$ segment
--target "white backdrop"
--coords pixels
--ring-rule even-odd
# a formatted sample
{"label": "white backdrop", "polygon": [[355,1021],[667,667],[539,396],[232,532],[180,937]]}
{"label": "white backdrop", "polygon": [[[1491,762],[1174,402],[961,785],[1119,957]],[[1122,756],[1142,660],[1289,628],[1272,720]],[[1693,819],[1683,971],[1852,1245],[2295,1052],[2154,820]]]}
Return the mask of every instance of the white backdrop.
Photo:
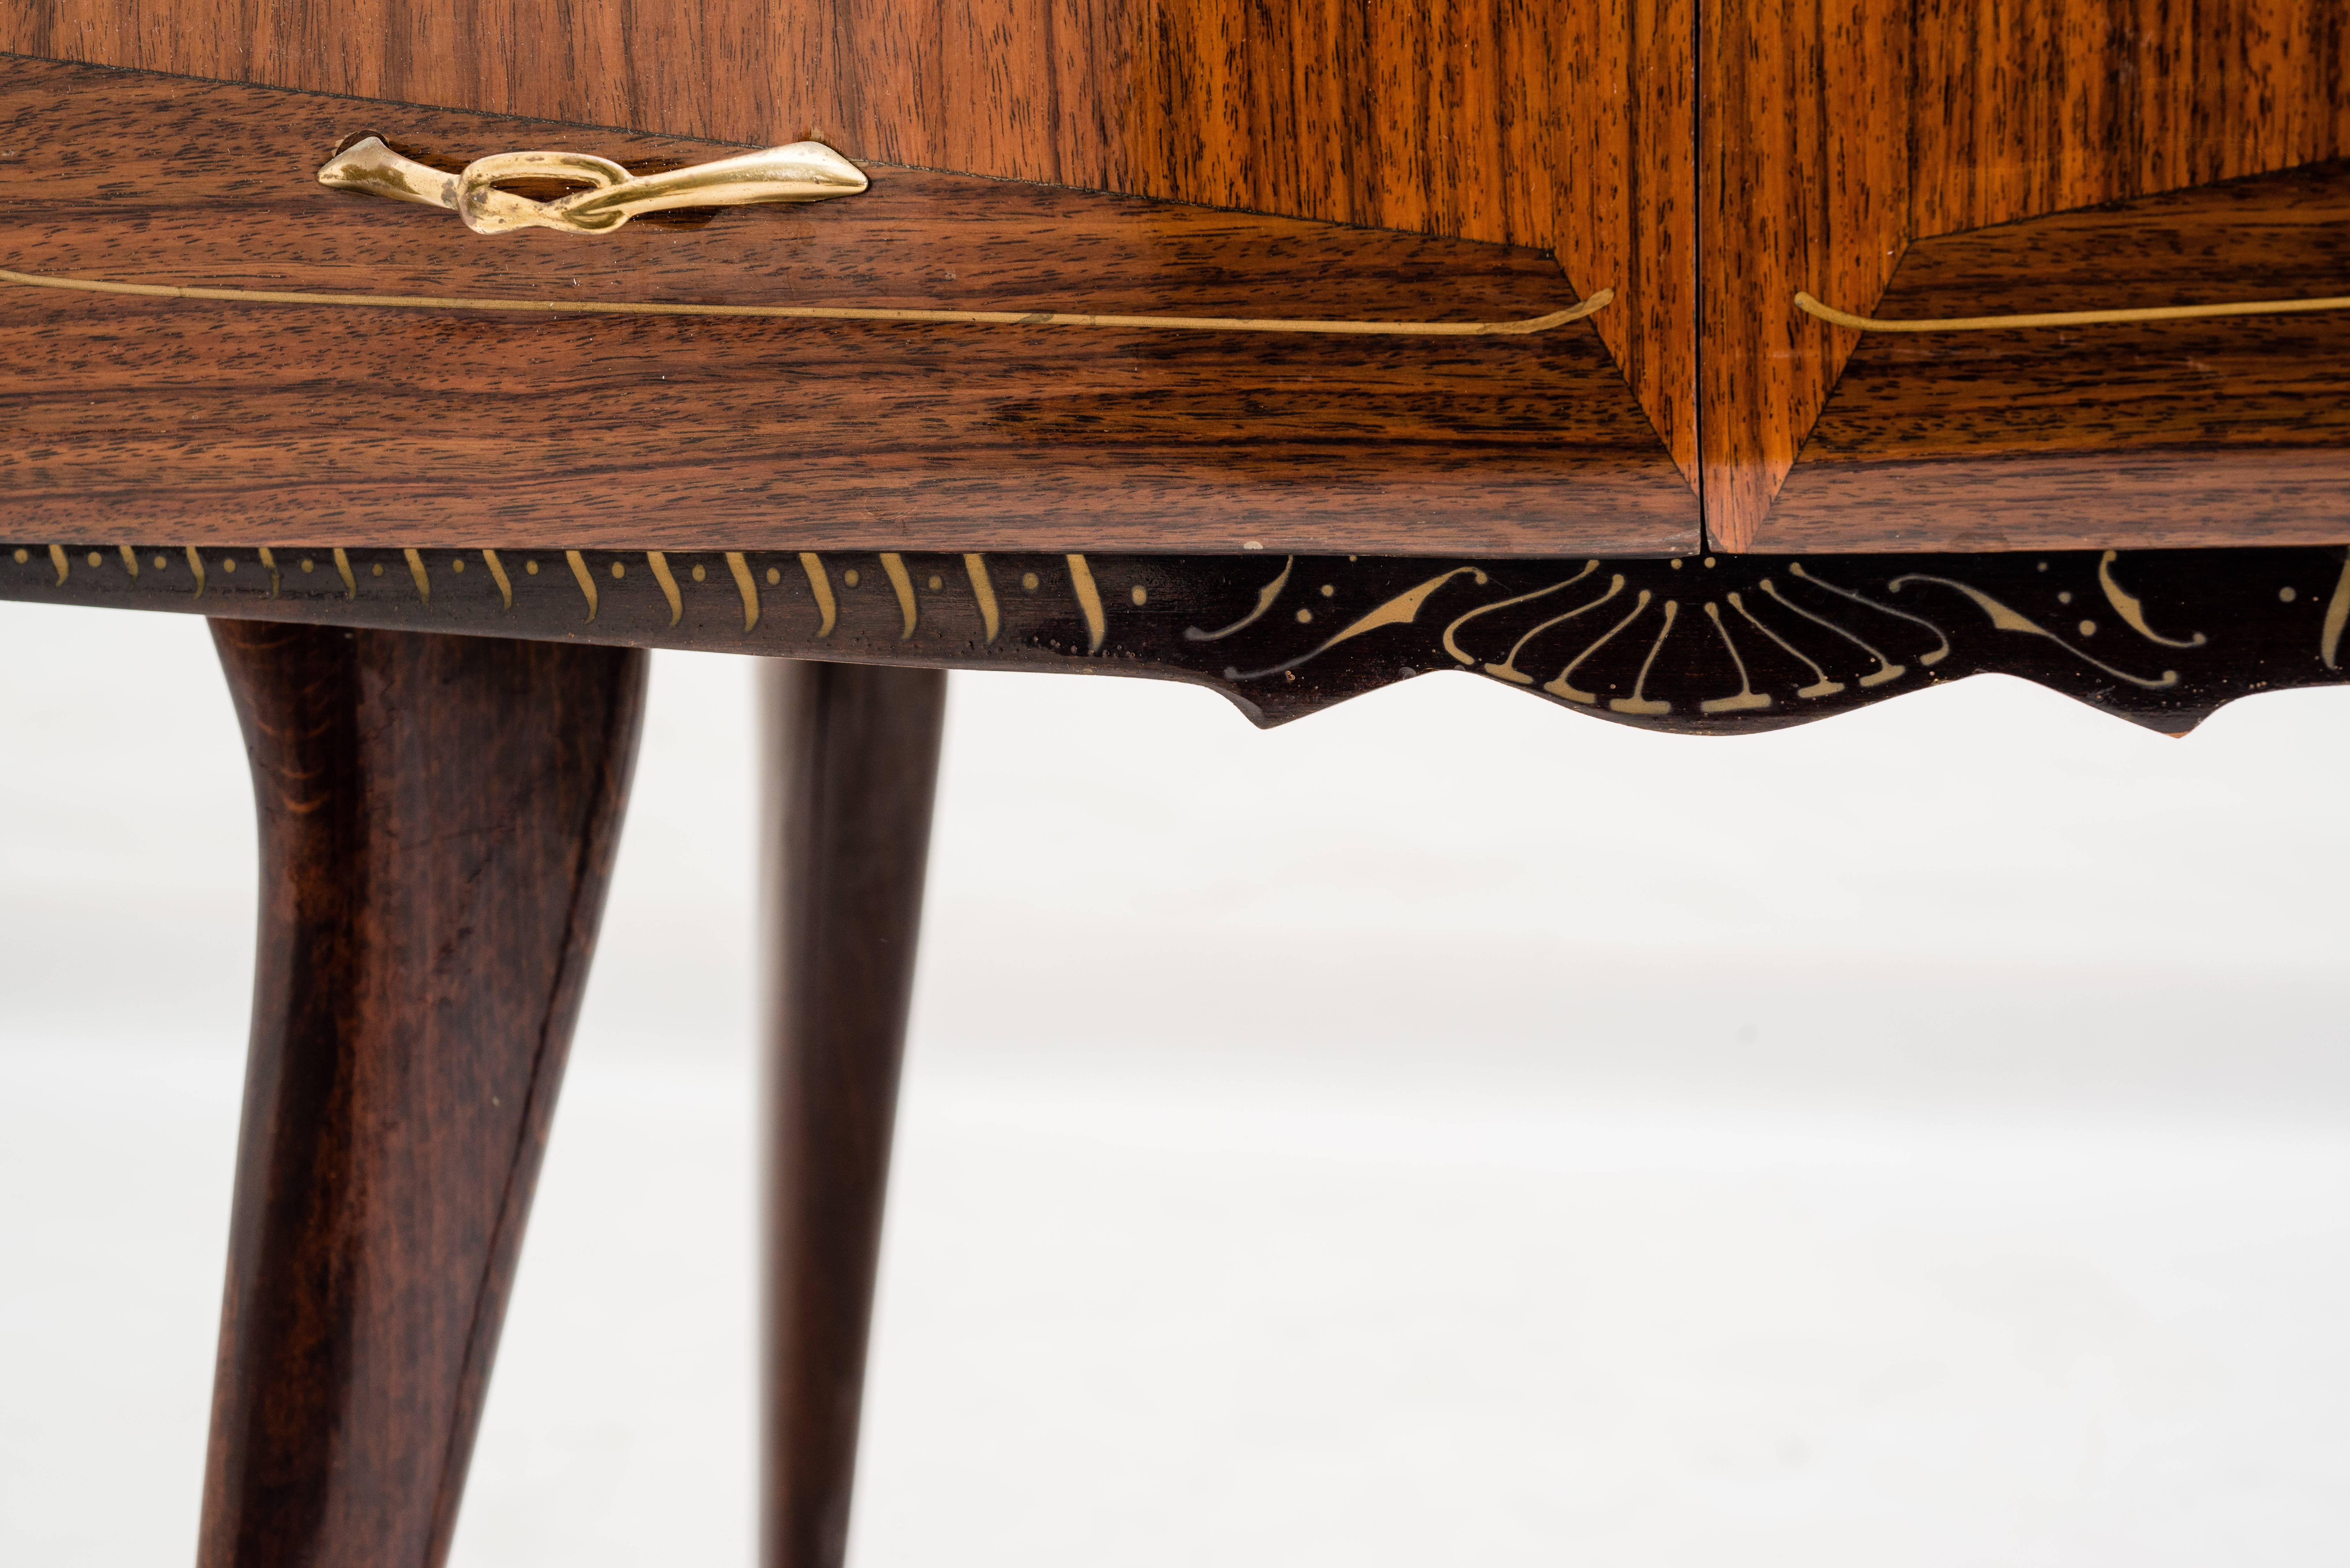
{"label": "white backdrop", "polygon": [[[921,1564],[1773,1565],[2308,1564],[2350,1542],[2350,991],[2344,987],[2350,691],[2247,701],[2177,743],[2016,682],[1983,678],[1804,730],[1734,742],[1658,737],[1587,721],[1463,677],[1430,677],[1263,735],[1210,693],[1153,682],[956,675],[852,1552],[858,1568]],[[233,719],[200,622],[0,607],[0,1561],[50,1568],[184,1561],[192,1545],[237,1103],[252,923],[251,812]],[[637,799],[454,1552],[460,1568],[751,1563],[754,807],[748,660],[660,655]]]}

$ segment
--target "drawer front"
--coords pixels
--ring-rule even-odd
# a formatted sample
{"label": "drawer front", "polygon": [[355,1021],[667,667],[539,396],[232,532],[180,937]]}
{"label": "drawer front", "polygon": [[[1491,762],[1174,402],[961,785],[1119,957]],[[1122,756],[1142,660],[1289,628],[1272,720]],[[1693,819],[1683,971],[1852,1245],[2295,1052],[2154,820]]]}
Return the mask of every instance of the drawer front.
{"label": "drawer front", "polygon": [[283,292],[522,301],[552,310],[408,309],[137,297],[19,286],[0,291],[0,349],[13,364],[5,515],[20,533],[361,543],[397,533],[420,543],[497,545],[559,535],[629,547],[1139,548],[1671,552],[1696,544],[1692,499],[1586,319],[1522,337],[1394,337],[954,323],[571,314],[573,301],[1507,322],[1575,303],[1549,258],[1529,250],[876,166],[866,193],[820,203],[660,215],[604,234],[471,232],[449,212],[320,186],[317,167],[360,130],[450,166],[517,148],[587,151],[639,169],[712,160],[733,148],[24,60],[0,71],[0,123],[12,148],[10,271],[41,276]]}

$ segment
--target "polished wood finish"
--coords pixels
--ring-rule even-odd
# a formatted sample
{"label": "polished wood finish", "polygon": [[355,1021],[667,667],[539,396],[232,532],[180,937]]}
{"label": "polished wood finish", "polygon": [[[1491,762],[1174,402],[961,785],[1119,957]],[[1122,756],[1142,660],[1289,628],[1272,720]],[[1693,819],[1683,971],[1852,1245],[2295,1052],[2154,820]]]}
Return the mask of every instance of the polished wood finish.
{"label": "polished wood finish", "polygon": [[[1146,548],[1667,552],[1697,545],[1695,504],[1586,318],[1534,337],[1403,338],[932,324],[437,313],[141,299],[0,286],[0,349],[14,372],[0,392],[0,530],[84,535],[140,524],[197,543],[272,533],[291,544],[505,545],[562,536],[614,547]],[[585,148],[638,165],[718,156],[710,145],[19,60],[0,72],[0,137],[24,155],[7,167],[15,220],[1,264],[24,273],[245,287],[471,296],[1461,320],[1522,319],[1572,303],[1554,264],[1535,251],[878,167],[868,193],[815,207],[723,211],[695,227],[638,223],[608,236],[472,234],[448,213],[317,187],[313,171],[342,139],[365,129],[448,161],[519,147]]]}
{"label": "polished wood finish", "polygon": [[1579,294],[1612,286],[1623,304],[1597,326],[1683,474],[1696,473],[1693,0],[1489,0],[1436,7],[1408,0],[621,0],[583,11],[560,0],[246,1],[231,19],[165,0],[47,0],[0,26],[0,48],[119,66],[761,144],[817,133],[857,158],[1555,250]]}
{"label": "polished wood finish", "polygon": [[[1791,296],[1799,288],[1855,313],[1870,314],[1910,241],[2119,198],[2164,192],[2350,154],[2350,20],[2332,0],[2221,0],[2196,6],[2137,0],[1846,0],[1822,10],[1792,9],[1757,0],[1713,0],[1703,25],[1703,439],[1708,540],[1721,549],[1777,548],[1762,520],[1860,337],[1795,312]],[[1893,517],[1873,533],[1856,512],[1819,548],[1904,548]],[[2107,540],[2132,538],[2126,509],[2101,518]],[[1995,510],[2009,495],[1986,490],[1979,499]]]}
{"label": "polished wood finish", "polygon": [[1915,0],[1916,97],[1912,106],[1911,233],[1921,238],[2333,159],[2350,153],[2350,13],[2334,0]]}
{"label": "polished wood finish", "polygon": [[[1867,336],[1847,367],[1757,538],[1766,550],[2078,548],[2123,535],[2137,545],[2178,546],[2350,540],[2350,311],[1981,332]],[[2148,306],[2341,294],[2350,275],[2350,163],[2336,163],[2148,197],[1923,241],[1909,249],[1878,310],[1892,318]]]}
{"label": "polished wood finish", "polygon": [[1903,7],[1886,0],[1836,0],[1816,6],[1790,6],[1765,0],[1714,0],[1703,27],[1700,286],[1704,312],[1700,335],[1702,484],[1709,545],[1742,551],[1837,375],[1854,337],[1795,311],[1791,297],[1800,288],[1827,299],[1874,298],[1900,254],[1906,192],[1905,94],[1909,51]]}
{"label": "polished wood finish", "polygon": [[[452,0],[329,16],[313,0],[255,0],[228,29],[177,24],[173,0],[126,11],[85,0],[52,0],[4,35],[26,47],[110,61],[762,140],[816,130],[863,157],[1555,251],[1577,293],[1615,287],[1619,301],[1571,335],[1584,356],[1568,368],[1486,347],[1467,360],[1349,359],[1343,351],[1187,358],[1173,393],[1107,372],[1066,339],[1039,340],[1018,376],[1074,376],[1107,405],[1027,407],[1001,382],[972,393],[1011,410],[966,446],[1023,465],[1020,483],[955,498],[1072,509],[1086,480],[1058,466],[1072,446],[1116,439],[1135,463],[1134,533],[1058,539],[1099,547],[1325,547],[1354,518],[1430,502],[1432,542],[1383,534],[1353,545],[1395,551],[1655,548],[1669,472],[1700,483],[1707,545],[1737,552],[1802,536],[1822,548],[1899,548],[1911,535],[1847,507],[1831,535],[1817,520],[1765,521],[1861,337],[1796,311],[1798,289],[1861,314],[1876,309],[1908,246],[1951,234],[2350,156],[2350,19],[2333,0],[1846,0],[1794,11],[1752,0],[1488,0],[1449,9],[1391,0],[990,0],[975,7],[927,0],[711,0],[660,10],[622,0],[580,26],[553,0]],[[840,544],[948,544],[906,532],[928,514],[884,475],[852,500],[882,526]],[[1348,445],[1295,400],[1298,367],[1367,410]],[[1305,462],[1274,464],[1270,446],[1211,480],[1194,472],[1195,440],[1226,455],[1254,437],[1304,444]],[[2244,537],[2301,537],[2290,505],[2246,514]],[[1427,479],[1442,454],[1476,454],[1466,489]],[[852,372],[888,387],[913,377],[883,352]],[[1270,524],[1311,496],[1329,512],[1278,537]],[[2108,540],[2128,542],[2126,511],[2099,518]],[[823,362],[828,384],[852,379],[847,352]],[[545,51],[506,47],[525,35],[561,40]],[[2085,427],[2078,464],[2094,464],[2098,434]],[[1275,379],[1279,400],[1233,390]],[[1968,537],[2008,536],[1991,516]],[[1043,546],[1042,528],[1001,544]]]}
{"label": "polished wood finish", "polygon": [[421,1568],[444,1560],[609,872],[638,732],[646,655],[619,649],[225,620],[213,626],[252,762],[260,818],[261,911],[254,1017],[199,1562],[205,1568]]}
{"label": "polished wood finish", "polygon": [[770,1112],[763,1560],[767,1568],[840,1568],[846,1553],[862,1387],[899,1075],[910,997],[947,682],[943,670],[777,660],[764,675],[769,791]]}

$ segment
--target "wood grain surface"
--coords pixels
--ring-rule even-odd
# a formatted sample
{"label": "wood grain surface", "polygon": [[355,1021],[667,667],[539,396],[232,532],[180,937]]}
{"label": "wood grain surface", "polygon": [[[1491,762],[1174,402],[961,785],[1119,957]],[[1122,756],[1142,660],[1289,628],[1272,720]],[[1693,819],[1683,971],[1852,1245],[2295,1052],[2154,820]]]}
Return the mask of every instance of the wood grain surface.
{"label": "wood grain surface", "polygon": [[846,1558],[863,1383],[899,1074],[912,987],[946,693],[943,670],[775,659],[764,673],[768,1022],[767,1256],[762,1561],[765,1568],[840,1568]]}
{"label": "wood grain surface", "polygon": [[[1866,335],[1755,539],[1770,551],[2076,547],[2113,540],[2172,546],[2350,541],[2350,310],[2331,313],[1957,333]],[[2350,271],[2350,163],[2336,162],[1919,241],[1908,251],[1877,313],[1896,318],[2165,306],[2342,294]]]}
{"label": "wood grain surface", "polygon": [[816,132],[855,158],[1555,250],[1578,293],[1614,287],[1624,304],[1598,327],[1685,474],[1695,476],[1693,0],[1476,0],[1440,7],[1403,0],[625,0],[582,7],[556,0],[249,0],[229,16],[194,0],[37,0],[0,20],[0,49],[148,69],[764,145]]}
{"label": "wood grain surface", "polygon": [[[1749,549],[1858,337],[1794,311],[1797,289],[1866,315],[1913,240],[2119,199],[2350,155],[2350,16],[2330,0],[1842,0],[1793,11],[1751,0],[1490,0],[1443,9],[1385,0],[875,0],[851,7],[806,0],[711,0],[660,12],[629,0],[574,19],[553,0],[438,0],[324,15],[313,0],[255,0],[227,29],[178,20],[177,1],[44,0],[5,35],[37,51],[756,140],[816,130],[866,157],[1553,249],[1578,292],[1614,286],[1620,299],[1585,331],[1606,346],[1676,469],[1700,481],[1709,543]],[[548,47],[517,51],[512,39],[543,34]]]}
{"label": "wood grain surface", "polygon": [[641,712],[647,655],[631,649],[222,619],[213,629],[250,753],[260,818],[261,891],[254,1014],[199,1559],[202,1568],[285,1568],[290,1564],[435,1568],[445,1556],[610,871]]}
{"label": "wood grain surface", "polygon": [[[2215,0],[2188,6],[2152,0],[1839,0],[1824,9],[1786,8],[1755,0],[1713,0],[1703,26],[1704,493],[1711,544],[1737,551],[1794,536],[1762,520],[1859,337],[1794,311],[1798,288],[1856,314],[1873,314],[1908,243],[1969,228],[2340,157],[2350,151],[2350,16],[2331,0]],[[2070,482],[2052,491],[2052,507],[2076,507],[2095,498]],[[2082,524],[2118,542],[2126,514],[2105,514]],[[1912,547],[1889,515],[1876,548]],[[2260,538],[2270,513],[2244,512],[2245,538]],[[1865,522],[1855,509],[1840,524],[1847,548]],[[2224,535],[2231,511],[2220,511],[2208,527]],[[2094,472],[2085,456],[2064,472]]]}
{"label": "wood grain surface", "polygon": [[1798,288],[1829,299],[1875,297],[1901,254],[1908,171],[1904,123],[1910,67],[1907,7],[1884,0],[1826,0],[1815,6],[1786,6],[1769,0],[1712,0],[1704,30],[1700,248],[1703,495],[1710,545],[1742,551],[1849,354],[1855,336],[1797,312],[1790,301]]}
{"label": "wood grain surface", "polygon": [[2350,148],[2350,11],[2334,0],[1914,0],[1917,94],[1912,109],[1911,232],[1920,238],[2342,157]]}
{"label": "wood grain surface", "polygon": [[[492,547],[559,534],[611,547],[829,547],[1678,551],[1696,545],[1694,501],[1587,320],[1523,338],[1363,338],[1036,327],[402,312],[110,297],[0,288],[0,348],[14,370],[0,397],[0,528],[96,535],[132,526],[192,542],[271,535],[313,545],[404,540]],[[345,137],[365,130],[448,162],[525,146],[589,149],[638,166],[720,155],[703,144],[20,60],[0,70],[0,136],[15,218],[0,264],[20,272],[265,288],[468,296],[1473,320],[1537,316],[1573,300],[1555,264],[1535,251],[905,170],[877,169],[868,194],[812,207],[728,210],[697,225],[634,223],[609,236],[471,234],[449,213],[318,188],[312,172]]]}

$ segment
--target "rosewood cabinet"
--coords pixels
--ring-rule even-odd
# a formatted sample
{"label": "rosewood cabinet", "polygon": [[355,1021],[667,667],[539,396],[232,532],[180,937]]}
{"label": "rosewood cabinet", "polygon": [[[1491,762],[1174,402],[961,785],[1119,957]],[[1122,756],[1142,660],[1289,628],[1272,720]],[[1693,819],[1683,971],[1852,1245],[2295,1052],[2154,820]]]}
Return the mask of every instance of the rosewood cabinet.
{"label": "rosewood cabinet", "polygon": [[774,687],[775,1075],[768,1559],[803,1568],[842,1558],[865,1334],[946,666],[1079,669],[1206,683],[1268,725],[1394,680],[1460,670],[1614,722],[1716,733],[1774,728],[1985,670],[2018,673],[2174,733],[2246,691],[2338,680],[2350,582],[2350,20],[2325,0],[1856,0],[1799,11],[1735,0],[614,0],[34,1],[0,15],[0,597],[211,615],[251,750],[264,828],[265,926],[202,1561],[234,1565],[436,1563],[444,1552],[624,803],[649,647],[783,655]]}

